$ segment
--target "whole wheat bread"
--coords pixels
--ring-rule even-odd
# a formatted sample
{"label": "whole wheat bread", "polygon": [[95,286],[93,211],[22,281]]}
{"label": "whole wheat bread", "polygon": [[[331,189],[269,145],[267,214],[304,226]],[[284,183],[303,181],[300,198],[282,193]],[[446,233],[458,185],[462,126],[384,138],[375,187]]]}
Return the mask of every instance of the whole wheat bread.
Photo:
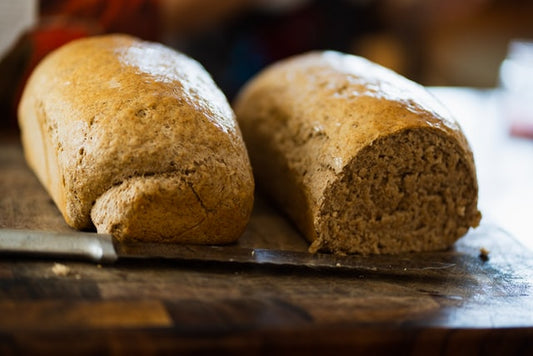
{"label": "whole wheat bread", "polygon": [[329,51],[309,53],[284,60],[267,68],[250,81],[240,93],[234,106],[252,162],[257,183],[293,221],[311,243],[310,251],[324,250],[338,253],[389,254],[411,251],[439,250],[449,247],[471,227],[478,225],[481,216],[477,208],[478,187],[472,153],[460,128],[446,109],[421,86],[387,69],[355,56]]}
{"label": "whole wheat bread", "polygon": [[226,99],[200,64],[184,55],[156,43],[145,42],[125,35],[108,35],[76,40],[51,53],[36,68],[25,88],[19,108],[19,120],[26,159],[51,195],[68,224],[77,229],[90,229],[113,234],[117,239],[164,242],[223,243],[235,241],[244,230],[252,210],[254,183],[248,157],[234,114]]}

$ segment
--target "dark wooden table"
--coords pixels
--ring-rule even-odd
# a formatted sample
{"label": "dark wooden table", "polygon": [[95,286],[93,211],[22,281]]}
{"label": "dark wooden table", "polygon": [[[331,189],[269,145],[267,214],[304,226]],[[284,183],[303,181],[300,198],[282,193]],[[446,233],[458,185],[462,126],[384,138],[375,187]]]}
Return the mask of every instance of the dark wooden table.
{"label": "dark wooden table", "polygon": [[[533,255],[503,230],[486,224],[464,237],[449,251],[398,256],[400,260],[410,261],[421,268],[382,272],[365,270],[346,271],[324,270],[301,267],[277,267],[170,261],[123,262],[105,266],[73,261],[0,256],[0,354],[114,354],[247,353],[260,354],[340,352],[344,353],[446,355],[533,354]],[[37,229],[58,231],[69,230],[47,194],[25,164],[18,139],[4,136],[0,146],[0,227]],[[253,217],[239,245],[266,248],[304,250],[307,245],[288,223],[259,198]],[[489,250],[488,261],[480,257],[481,247]],[[370,266],[383,258],[378,256],[364,260]]]}

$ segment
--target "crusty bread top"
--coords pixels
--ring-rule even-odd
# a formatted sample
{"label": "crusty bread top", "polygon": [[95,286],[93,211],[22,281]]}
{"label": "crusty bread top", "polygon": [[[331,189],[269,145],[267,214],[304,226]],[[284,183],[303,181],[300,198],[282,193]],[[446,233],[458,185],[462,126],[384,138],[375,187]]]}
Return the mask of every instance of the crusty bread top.
{"label": "crusty bread top", "polygon": [[[302,162],[302,171],[312,174],[326,174],[319,179],[308,178],[325,186],[329,180],[328,174],[338,174],[359,150],[380,137],[411,127],[433,127],[454,137],[460,144],[468,155],[472,156],[469,146],[458,124],[446,108],[420,85],[363,58],[332,51],[307,53],[283,60],[265,69],[245,86],[238,95],[234,106],[248,145],[254,145],[255,137],[246,138],[247,133],[275,132],[275,140],[287,145],[283,151],[290,156],[298,157],[295,161],[305,156],[313,158],[308,162]],[[312,165],[320,161],[315,155],[326,155],[336,158],[332,170],[324,170]],[[306,142],[297,142],[292,138],[300,136],[306,130],[309,137],[320,136],[333,138],[328,140],[310,140]],[[320,124],[308,121],[310,117],[320,117]],[[302,155],[301,150],[316,153]],[[284,121],[285,116],[293,118],[290,122]],[[279,112],[267,112],[273,108]],[[247,130],[248,125],[254,128]]]}
{"label": "crusty bread top", "polygon": [[[234,184],[241,185],[247,196],[253,196],[253,182],[247,154],[233,113],[225,97],[202,66],[188,57],[159,44],[141,41],[127,35],[108,35],[77,40],[60,48],[49,55],[37,66],[26,87],[19,109],[19,118],[24,146],[37,149],[25,149],[27,160],[49,191],[70,225],[79,228],[91,228],[90,211],[96,199],[111,187],[131,177],[156,175],[179,171],[187,174],[194,171],[198,165],[212,165],[220,168],[209,182],[219,178],[219,190],[223,191],[231,172],[237,172]],[[204,199],[219,199],[216,193]]]}

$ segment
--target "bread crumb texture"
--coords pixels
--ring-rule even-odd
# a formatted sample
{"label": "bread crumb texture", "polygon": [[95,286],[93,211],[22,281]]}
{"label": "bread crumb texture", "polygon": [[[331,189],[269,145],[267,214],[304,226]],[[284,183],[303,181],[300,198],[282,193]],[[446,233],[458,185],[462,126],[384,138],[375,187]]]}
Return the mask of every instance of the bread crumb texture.
{"label": "bread crumb texture", "polygon": [[235,116],[223,94],[200,64],[182,54],[156,43],[146,42],[126,35],[107,35],[76,40],[51,53],[37,67],[25,88],[19,109],[19,117],[25,154],[28,162],[48,190],[69,224],[78,229],[96,228],[98,232],[109,233],[122,240],[203,243],[225,243],[235,241],[244,230],[252,209],[254,184],[249,160]]}
{"label": "bread crumb texture", "polygon": [[54,263],[54,264],[52,268],[52,273],[53,271],[54,275],[62,277],[68,276],[71,272],[70,268],[67,266],[63,264],[59,263]]}
{"label": "bread crumb texture", "polygon": [[478,187],[472,153],[459,126],[444,107],[422,87],[391,71],[359,57],[329,51],[309,53],[288,59],[269,67],[248,83],[236,99],[235,108],[250,154],[257,183],[287,214],[310,242],[310,252],[331,251],[336,253],[391,254],[413,251],[441,250],[449,247],[470,228],[478,225],[481,217],[477,207]]}

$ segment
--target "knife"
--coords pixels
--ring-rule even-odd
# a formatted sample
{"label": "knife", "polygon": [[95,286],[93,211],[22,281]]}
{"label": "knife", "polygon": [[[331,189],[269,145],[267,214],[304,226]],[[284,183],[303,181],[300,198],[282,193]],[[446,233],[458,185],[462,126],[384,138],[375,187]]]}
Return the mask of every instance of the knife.
{"label": "knife", "polygon": [[428,258],[412,259],[407,255],[402,257],[396,256],[363,256],[355,255],[341,256],[323,253],[312,253],[298,251],[243,247],[236,245],[189,245],[139,242],[122,242],[115,239],[110,235],[86,232],[57,232],[11,229],[0,229],[0,254],[56,258],[91,261],[96,263],[109,264],[119,261],[131,259],[167,259],[181,261],[203,261],[233,264],[245,264],[309,267],[317,269],[324,268],[341,270],[345,269],[372,272],[388,272],[403,273],[411,271],[439,269],[446,269],[454,267],[456,263],[435,262]]}

